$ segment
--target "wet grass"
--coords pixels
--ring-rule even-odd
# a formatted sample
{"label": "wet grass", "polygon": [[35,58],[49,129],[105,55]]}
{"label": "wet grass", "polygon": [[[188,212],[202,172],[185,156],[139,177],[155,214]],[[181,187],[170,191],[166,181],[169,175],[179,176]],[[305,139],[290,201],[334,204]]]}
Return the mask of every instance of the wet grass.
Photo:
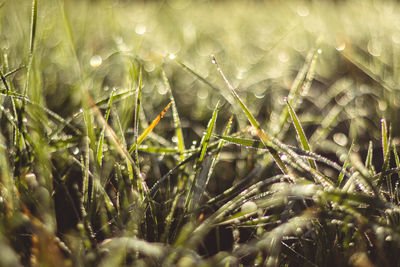
{"label": "wet grass", "polygon": [[181,1],[175,0],[146,2],[112,1],[16,1],[0,2],[0,109],[0,266],[7,266],[300,266],[397,266],[399,261],[400,235],[399,149],[400,63],[397,56],[400,50],[399,5],[391,1],[248,1]]}

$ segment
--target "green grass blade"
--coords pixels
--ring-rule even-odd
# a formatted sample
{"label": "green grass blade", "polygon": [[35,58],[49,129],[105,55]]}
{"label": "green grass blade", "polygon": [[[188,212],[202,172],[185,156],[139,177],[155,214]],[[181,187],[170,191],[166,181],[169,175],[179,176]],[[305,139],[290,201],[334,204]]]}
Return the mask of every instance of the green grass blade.
{"label": "green grass blade", "polygon": [[365,166],[369,171],[371,175],[374,175],[376,173],[373,164],[373,145],[372,141],[369,141],[368,151],[367,154],[365,162]]}
{"label": "green grass blade", "polygon": [[33,55],[35,41],[37,24],[37,14],[38,4],[38,0],[33,0],[32,3],[32,11],[31,22],[31,26],[30,45],[30,55]]}
{"label": "green grass blade", "polygon": [[349,150],[347,155],[344,161],[342,169],[345,170],[343,171],[341,171],[338,177],[337,186],[339,189],[341,186],[341,184],[345,175],[345,173],[344,172],[349,164],[349,158],[352,152],[354,144],[354,142],[352,142],[352,143]]}
{"label": "green grass blade", "polygon": [[[307,151],[311,151],[311,149],[306,136],[303,129],[301,124],[296,114],[291,105],[286,98],[284,100],[286,104],[293,123],[295,127],[296,131],[301,143],[303,150]],[[315,161],[311,159],[309,159],[309,163],[310,165],[313,169],[317,169],[317,166]]]}
{"label": "green grass blade", "polygon": [[[396,167],[399,168],[400,168],[400,161],[399,156],[397,152],[396,145],[394,144],[392,144],[393,149],[393,153],[395,157]],[[400,173],[398,173],[399,177],[400,180]]]}
{"label": "green grass blade", "polygon": [[[385,119],[381,119],[381,132],[382,144],[383,160],[384,158],[382,169],[382,174],[379,178],[378,183],[378,188],[383,182],[384,177],[385,179],[384,171],[385,171],[389,168],[390,152],[390,143],[389,139],[388,134],[387,124]],[[386,176],[387,186],[388,190],[392,193],[392,188],[390,180],[390,176]]]}
{"label": "green grass blade", "polygon": [[[206,161],[203,166],[203,161],[205,157],[208,146],[214,127],[217,117],[219,109],[219,101],[214,110],[211,118],[208,123],[207,128],[203,136],[199,145],[201,149],[195,165],[195,169],[193,179],[189,190],[186,197],[185,209],[191,211],[193,206],[193,200],[192,196],[198,188],[200,183],[203,182],[200,180],[208,178],[207,177],[208,170],[211,165],[211,161]],[[207,172],[201,171],[207,168]]]}
{"label": "green grass blade", "polygon": [[244,138],[229,136],[225,136],[215,135],[217,138],[222,139],[231,143],[242,146],[258,149],[266,149],[265,145],[260,141],[259,140]]}
{"label": "green grass blade", "polygon": [[27,91],[29,87],[29,82],[33,59],[34,52],[34,48],[36,36],[37,22],[37,16],[38,2],[37,0],[33,0],[32,3],[31,24],[30,33],[29,54],[27,73],[24,91],[23,94],[25,96],[27,95]]}
{"label": "green grass blade", "polygon": [[114,93],[115,91],[113,90],[110,95],[110,96],[107,109],[106,111],[105,122],[101,131],[97,147],[96,159],[99,166],[101,166],[102,165],[103,151],[104,136],[108,122],[109,117],[111,109],[113,98]]}
{"label": "green grass blade", "polygon": [[[218,145],[214,156],[210,162],[206,162],[204,165],[208,167],[202,167],[202,170],[208,171],[208,174],[204,173],[203,176],[207,175],[206,179],[202,176],[201,172],[199,175],[199,179],[197,179],[198,184],[196,187],[193,197],[193,203],[195,203],[194,209],[196,209],[200,203],[212,174],[217,162],[221,151],[225,142],[222,138]],[[233,116],[231,116],[230,120],[229,120],[225,129],[224,134],[225,135],[229,134],[230,129],[232,124]],[[210,166],[207,165],[209,164]]]}
{"label": "green grass blade", "polygon": [[269,151],[273,157],[278,166],[284,174],[285,172],[286,174],[287,170],[285,164],[283,163],[278,154],[275,150],[271,149],[268,148],[269,147],[271,143],[270,139],[264,132],[260,127],[260,125],[255,118],[241,99],[225,76],[216,59],[214,55],[212,55],[212,63],[216,65],[219,73],[225,82],[229,90],[234,97],[236,101],[239,105],[256,132],[258,136],[266,147],[267,147]]}
{"label": "green grass blade", "polygon": [[[142,83],[142,67],[140,67],[138,81],[138,87],[136,99],[135,115],[134,128],[134,144],[136,144],[138,143],[138,139],[139,133],[138,135],[139,129],[139,116],[141,107],[141,103]],[[134,152],[134,157],[136,161],[137,164],[139,164],[139,160],[138,156],[137,145],[136,145],[133,152]]]}
{"label": "green grass blade", "polygon": [[170,86],[169,82],[164,70],[162,68],[162,75],[165,87],[166,87],[170,95],[170,100],[172,104],[172,111],[175,129],[175,137],[177,138],[178,150],[180,153],[180,159],[182,160],[184,159],[183,152],[185,149],[184,139],[180,120],[178,112],[176,106],[175,100],[173,96],[172,90]]}

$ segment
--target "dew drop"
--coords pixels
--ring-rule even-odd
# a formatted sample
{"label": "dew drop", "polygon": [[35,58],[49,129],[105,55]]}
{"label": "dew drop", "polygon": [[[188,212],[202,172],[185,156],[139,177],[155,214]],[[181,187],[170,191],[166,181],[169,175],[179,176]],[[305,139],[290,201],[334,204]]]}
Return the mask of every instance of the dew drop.
{"label": "dew drop", "polygon": [[320,49],[318,49],[317,52],[318,54],[322,54],[322,50]]}
{"label": "dew drop", "polygon": [[168,55],[168,58],[172,60],[176,58],[176,55],[172,53]]}
{"label": "dew drop", "polygon": [[386,102],[382,100],[379,100],[378,105],[380,111],[384,111],[386,110],[388,106]]}
{"label": "dew drop", "polygon": [[346,44],[343,42],[344,43],[340,43],[337,47],[336,45],[336,50],[338,51],[342,51],[346,48]]}
{"label": "dew drop", "polygon": [[280,158],[282,161],[286,161],[287,160],[287,156],[283,154],[283,155],[280,156]]}
{"label": "dew drop", "polygon": [[242,212],[247,214],[248,213],[255,212],[257,209],[257,204],[255,202],[251,201],[248,201],[246,202],[242,205],[241,210]]}
{"label": "dew drop", "polygon": [[213,64],[217,64],[217,62],[215,57],[212,53],[211,57],[211,61]]}
{"label": "dew drop", "polygon": [[79,153],[79,148],[77,147],[75,147],[72,152],[75,156],[76,155]]}
{"label": "dew drop", "polygon": [[166,87],[162,86],[158,87],[158,90],[157,90],[159,94],[163,95],[167,94],[168,90]]}
{"label": "dew drop", "polygon": [[346,135],[340,132],[333,134],[333,138],[334,142],[341,146],[346,146],[348,142],[348,139]]}
{"label": "dew drop", "polygon": [[94,68],[98,67],[102,64],[102,60],[101,56],[97,55],[94,55],[90,60],[90,66]]}
{"label": "dew drop", "polygon": [[141,24],[137,25],[135,28],[135,32],[140,35],[144,35],[142,34],[146,33],[146,26]]}

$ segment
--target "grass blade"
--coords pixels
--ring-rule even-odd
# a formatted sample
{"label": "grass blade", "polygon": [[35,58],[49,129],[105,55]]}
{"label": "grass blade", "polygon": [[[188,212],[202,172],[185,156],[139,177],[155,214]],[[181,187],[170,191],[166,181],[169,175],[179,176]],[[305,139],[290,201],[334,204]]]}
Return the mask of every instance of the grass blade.
{"label": "grass blade", "polygon": [[155,127],[168,110],[172,103],[170,102],[163,110],[152,122],[138,138],[136,143],[134,143],[128,151],[130,155],[134,150],[135,150],[137,145],[141,144],[143,141],[147,136]]}
{"label": "grass blade", "polygon": [[[210,165],[209,167],[206,165],[208,168],[208,173],[206,179],[202,179],[202,178],[198,179],[198,187],[197,185],[193,198],[193,203],[197,204],[194,208],[195,208],[195,210],[200,203],[211,176],[216,165],[218,161],[219,156],[225,142],[223,139],[221,139],[216,150],[214,157],[213,157],[211,162],[206,164],[211,164]],[[225,129],[224,134],[225,135],[229,134],[230,129],[232,124],[233,116],[231,116],[230,120],[229,120]],[[207,168],[202,167],[206,170]]]}
{"label": "grass blade", "polygon": [[172,111],[175,129],[175,134],[177,139],[178,147],[178,151],[181,153],[180,158],[182,160],[184,159],[183,152],[185,149],[184,139],[179,116],[176,106],[175,100],[173,96],[172,90],[170,86],[169,82],[164,70],[162,68],[162,75],[165,87],[166,87],[169,92],[170,96],[170,100],[172,104]]}
{"label": "grass blade", "polygon": [[372,141],[369,141],[368,151],[367,154],[365,162],[365,166],[369,171],[371,175],[377,174],[376,173],[372,162],[373,158],[373,145]]}
{"label": "grass blade", "polygon": [[219,73],[225,82],[229,90],[236,100],[236,101],[239,105],[256,132],[258,136],[269,151],[273,157],[278,166],[284,174],[285,172],[286,174],[287,170],[286,167],[280,158],[277,152],[273,149],[268,148],[271,144],[270,138],[268,137],[260,127],[260,125],[244,103],[234,89],[222,71],[214,55],[212,55],[212,63],[216,65]]}
{"label": "grass blade", "polygon": [[[138,142],[139,122],[139,116],[141,107],[141,103],[142,83],[142,68],[140,67],[138,80],[138,87],[136,99],[135,115],[134,126],[134,144],[137,144]],[[139,168],[139,160],[138,156],[137,145],[136,145],[133,152],[134,152],[134,157]]]}
{"label": "grass blade", "polygon": [[193,206],[194,200],[192,197],[193,194],[196,195],[202,183],[202,179],[206,179],[208,171],[211,165],[211,161],[209,159],[203,164],[208,146],[214,127],[217,117],[219,109],[219,101],[215,108],[211,118],[208,123],[206,131],[203,136],[199,145],[201,149],[195,165],[195,169],[192,183],[187,195],[185,205],[186,210],[191,211]]}
{"label": "grass blade", "polygon": [[[352,142],[352,143],[349,150],[347,155],[344,161],[343,165],[342,170],[346,170],[349,163],[349,158],[352,152],[354,144],[354,142]],[[345,172],[341,171],[338,177],[337,186],[338,187],[340,188],[345,174],[343,173]]]}
{"label": "grass blade", "polygon": [[113,96],[115,91],[113,90],[111,93],[109,100],[107,109],[106,111],[105,122],[101,132],[100,135],[97,148],[96,159],[99,166],[101,167],[102,163],[103,153],[103,148],[104,136],[110,113],[111,109],[112,102],[113,100]]}
{"label": "grass blade", "polygon": [[[287,106],[289,113],[291,117],[301,144],[303,149],[306,151],[311,151],[308,141],[301,124],[296,114],[291,105],[288,101],[286,97],[284,100]],[[309,159],[309,164],[313,169],[317,169],[317,166],[315,161],[311,159]]]}
{"label": "grass blade", "polygon": [[[390,156],[390,136],[388,136],[388,132],[386,120],[385,119],[381,119],[381,126],[382,144],[383,160],[384,158],[381,175],[378,181],[378,187],[383,183],[383,179],[385,178],[384,172],[388,170],[389,166]],[[393,191],[391,181],[391,176],[387,174],[386,179],[387,184],[387,188],[389,191],[391,196],[393,195]]]}

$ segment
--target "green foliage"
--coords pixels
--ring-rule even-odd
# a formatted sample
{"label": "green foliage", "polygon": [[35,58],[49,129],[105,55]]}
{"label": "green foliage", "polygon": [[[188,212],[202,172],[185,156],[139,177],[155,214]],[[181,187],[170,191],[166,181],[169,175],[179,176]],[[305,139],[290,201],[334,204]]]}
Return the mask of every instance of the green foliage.
{"label": "green foliage", "polygon": [[400,162],[398,152],[400,129],[399,103],[400,61],[400,35],[396,26],[400,17],[400,5],[393,1],[129,1],[27,1],[0,1],[0,236],[0,266],[384,266],[397,266],[400,259]]}

